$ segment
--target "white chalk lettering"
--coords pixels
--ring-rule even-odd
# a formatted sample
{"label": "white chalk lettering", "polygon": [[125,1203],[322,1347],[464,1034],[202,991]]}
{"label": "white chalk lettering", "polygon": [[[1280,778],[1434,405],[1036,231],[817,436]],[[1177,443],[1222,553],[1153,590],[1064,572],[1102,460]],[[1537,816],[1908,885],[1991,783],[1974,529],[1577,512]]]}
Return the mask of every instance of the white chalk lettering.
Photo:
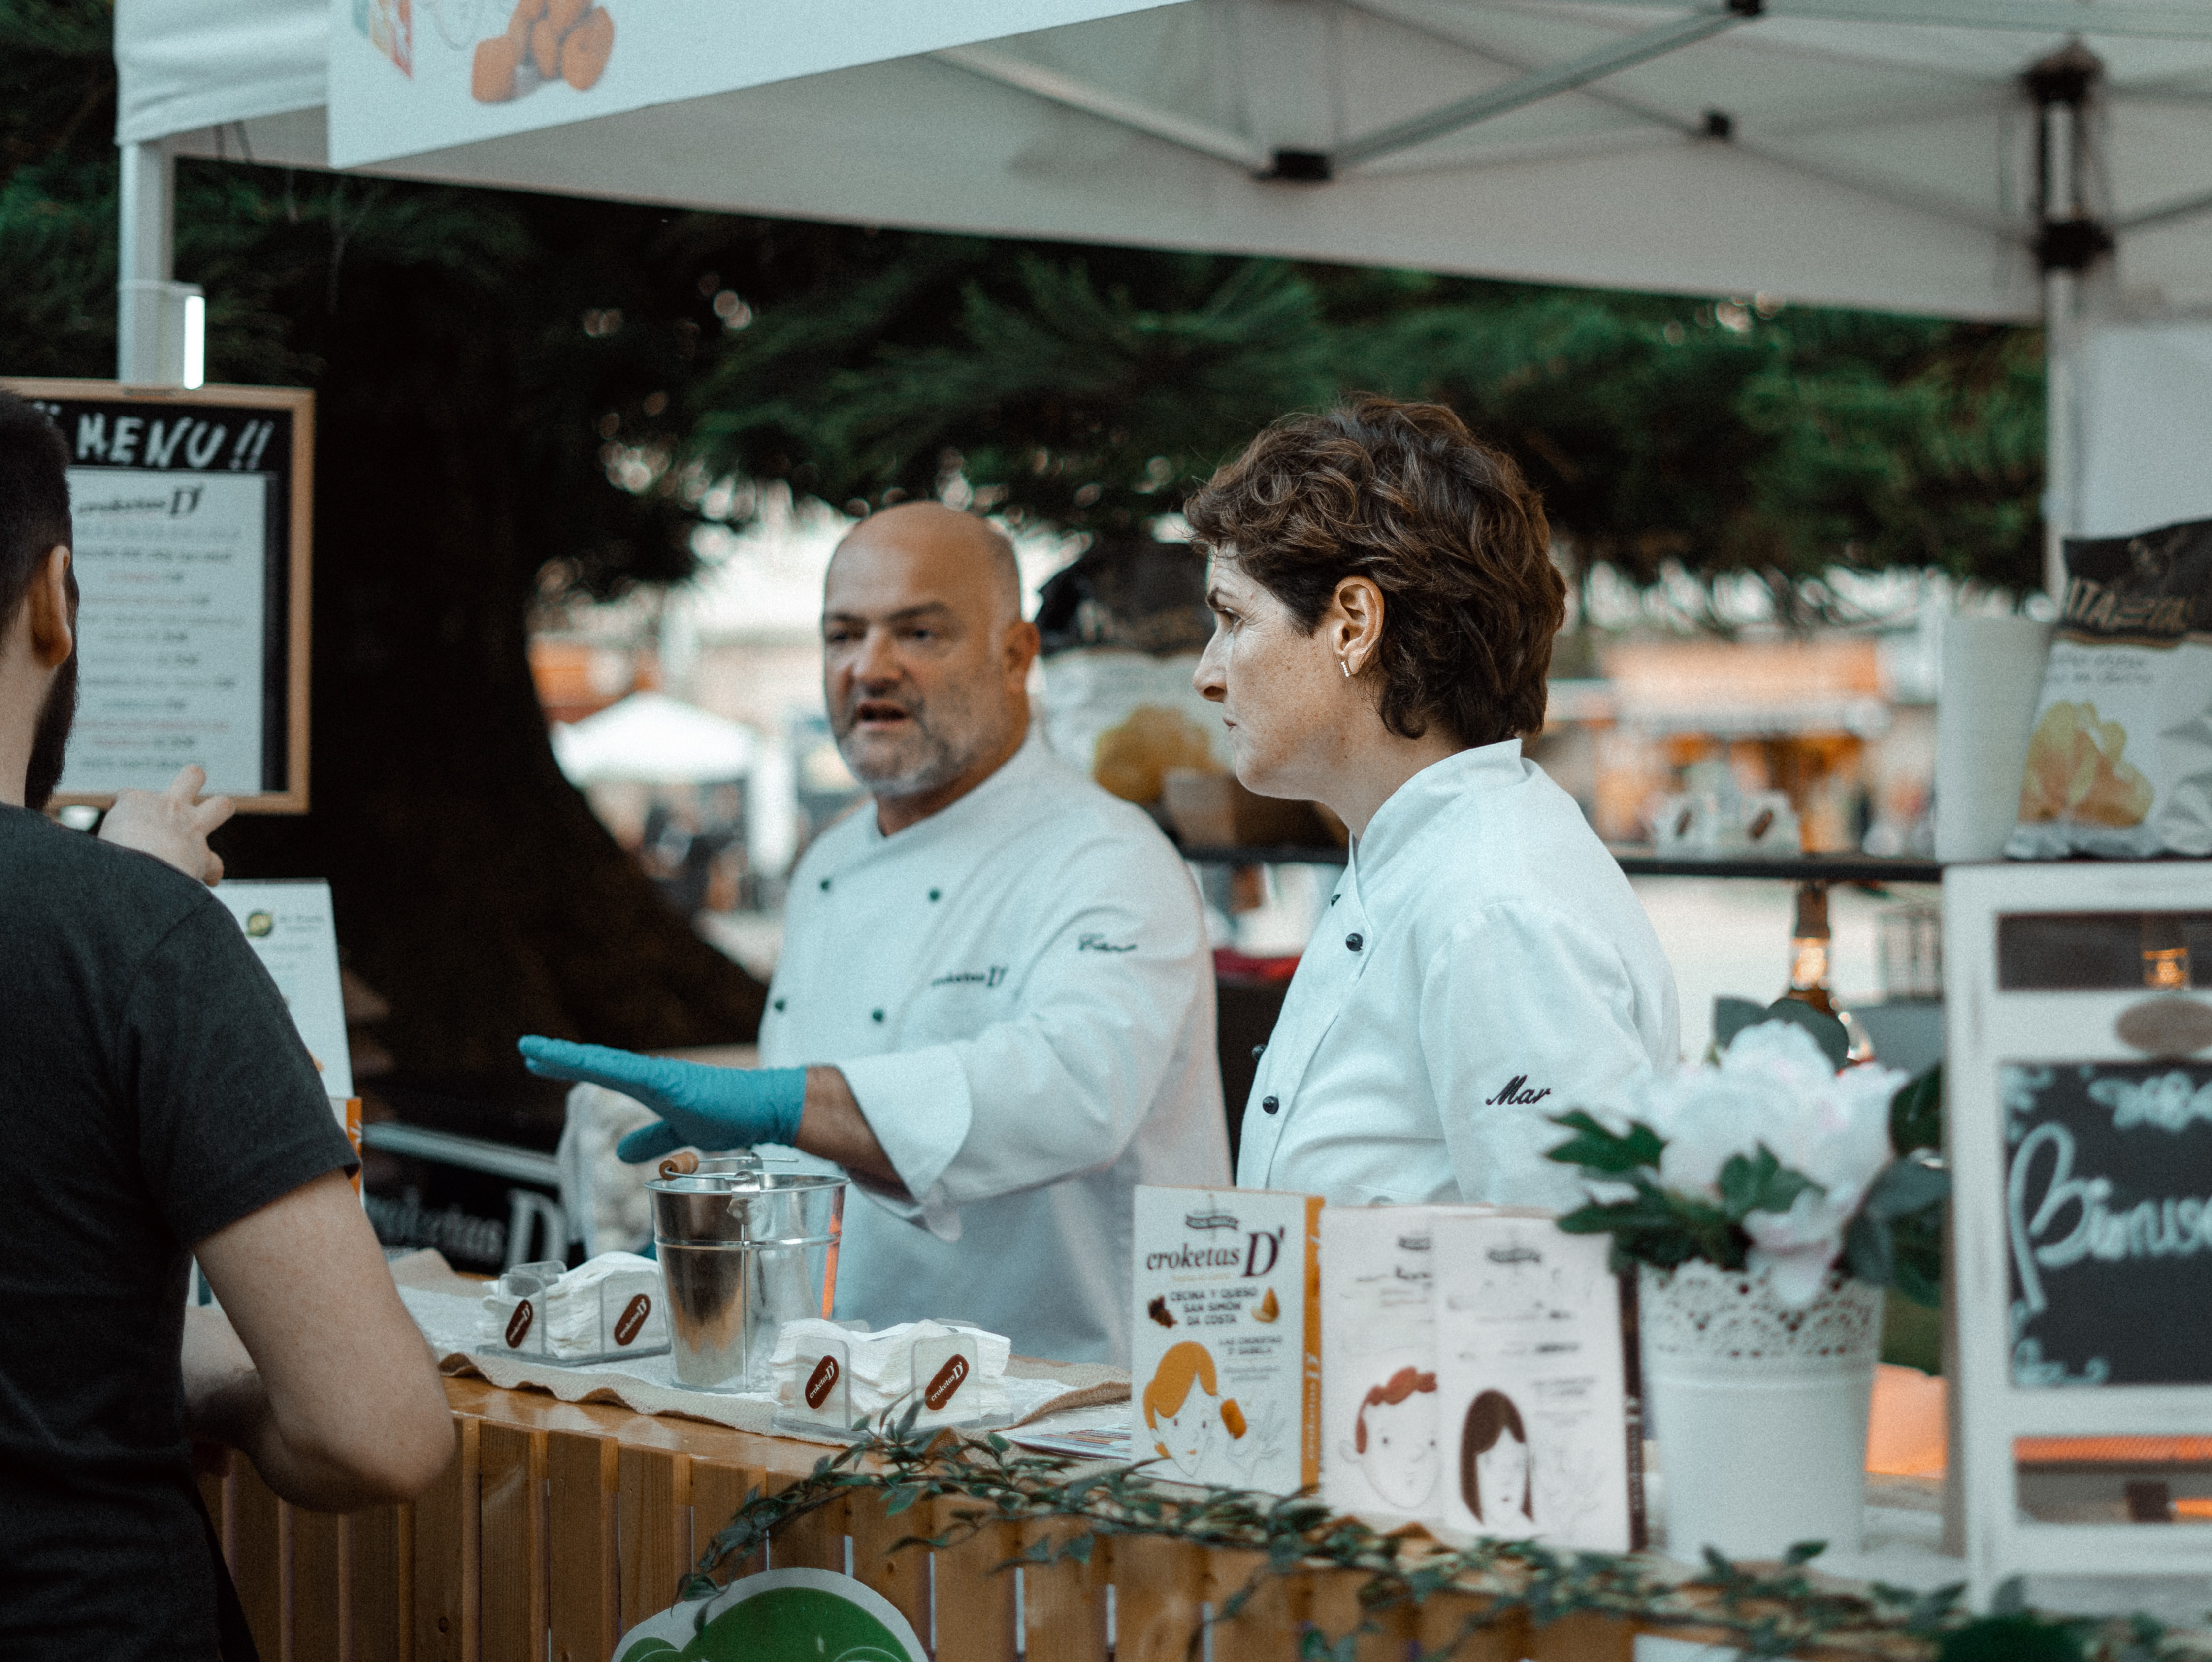
{"label": "white chalk lettering", "polygon": [[[2047,1306],[2041,1271],[2069,1268],[2089,1259],[2107,1263],[2188,1257],[2212,1249],[2212,1197],[2177,1197],[2142,1200],[2115,1212],[2108,1204],[2115,1186],[2107,1177],[2075,1174],[2076,1145],[2070,1130],[2048,1122],[2027,1134],[2013,1157],[2008,1178],[2007,1210],[2014,1262],[2029,1315],[2040,1314]],[[2051,1156],[2045,1186],[2032,1204],[2038,1159],[2047,1148]],[[2064,1234],[2051,1238],[2070,1218]]]}

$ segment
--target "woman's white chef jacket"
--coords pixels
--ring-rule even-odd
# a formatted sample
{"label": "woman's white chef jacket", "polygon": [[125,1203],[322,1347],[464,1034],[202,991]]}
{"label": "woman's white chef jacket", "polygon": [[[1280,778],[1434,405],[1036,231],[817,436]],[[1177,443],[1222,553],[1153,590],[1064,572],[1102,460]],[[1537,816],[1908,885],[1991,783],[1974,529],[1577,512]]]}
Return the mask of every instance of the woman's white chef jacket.
{"label": "woman's white chef jacket", "polygon": [[1262,1053],[1242,1127],[1240,1186],[1319,1194],[1335,1204],[1480,1202],[1565,1208],[1582,1198],[1571,1170],[1542,1157],[1566,1135],[1546,1117],[1577,1107],[1613,1103],[1632,1077],[1679,1060],[1678,1000],[1672,970],[1629,883],[1568,795],[1522,754],[1517,739],[1461,752],[1417,773],[1384,803],[1359,840],[1290,986],[1279,1019]]}
{"label": "woman's white chef jacket", "polygon": [[823,833],[792,874],[783,946],[759,1036],[763,1065],[838,1065],[915,1204],[848,1196],[836,1313],[879,1326],[927,1316],[968,1319],[1008,1337],[1023,1355],[1127,1362],[1133,1186],[1140,1184],[1226,1185],[1229,1173],[1216,1044],[1212,967],[1198,895],[1187,868],[1150,818],[1056,759],[1035,731],[1015,758],[946,810],[885,838],[869,804]]}

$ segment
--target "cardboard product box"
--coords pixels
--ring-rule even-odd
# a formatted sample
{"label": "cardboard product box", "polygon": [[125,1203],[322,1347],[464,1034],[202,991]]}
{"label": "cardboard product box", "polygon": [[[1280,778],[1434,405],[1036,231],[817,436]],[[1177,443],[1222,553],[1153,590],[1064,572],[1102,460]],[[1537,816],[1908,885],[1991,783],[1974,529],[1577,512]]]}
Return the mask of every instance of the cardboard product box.
{"label": "cardboard product box", "polygon": [[1612,1551],[1634,1550],[1644,1544],[1641,1422],[1635,1380],[1632,1294],[1609,1269],[1607,1236],[1565,1234],[1547,1214],[1501,1209],[1486,1213],[1449,1208],[1437,1216],[1432,1231],[1443,1505],[1437,1521],[1446,1536],[1537,1538],[1558,1546]]}
{"label": "cardboard product box", "polygon": [[1324,1204],[1318,1197],[1261,1191],[1138,1187],[1133,1204],[1133,1452],[1135,1459],[1158,1459],[1157,1476],[1184,1481],[1285,1495],[1320,1480],[1319,1222]]}
{"label": "cardboard product box", "polygon": [[1441,1208],[1414,1205],[1326,1208],[1321,1219],[1322,1498],[1334,1509],[1367,1517],[1426,1519],[1443,1507],[1435,1321],[1432,1302],[1432,1229]]}

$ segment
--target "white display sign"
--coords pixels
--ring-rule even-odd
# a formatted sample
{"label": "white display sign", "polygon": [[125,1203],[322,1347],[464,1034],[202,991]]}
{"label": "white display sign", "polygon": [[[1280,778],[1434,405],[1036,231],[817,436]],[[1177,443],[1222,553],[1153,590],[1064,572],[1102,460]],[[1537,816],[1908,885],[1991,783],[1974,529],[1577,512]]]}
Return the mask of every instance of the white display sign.
{"label": "white display sign", "polygon": [[183,475],[105,467],[70,469],[75,569],[79,587],[79,706],[61,787],[64,792],[166,788],[180,767],[196,762],[207,772],[210,791],[250,794],[263,788],[265,569],[272,481],[260,473]]}
{"label": "white display sign", "polygon": [[1153,8],[1155,0],[939,0],[928,5],[890,6],[867,0],[756,0],[736,7],[716,0],[331,0],[328,72],[329,155],[332,167],[349,167],[640,108]]}
{"label": "white display sign", "polygon": [[1946,1153],[1952,1174],[1952,1289],[1957,1332],[1949,1472],[1960,1501],[1972,1601],[1984,1607],[2011,1576],[2168,1576],[2200,1586],[2207,1559],[2200,1532],[2178,1526],[2212,1514],[2202,1436],[2212,1419],[2212,1345],[2203,1316],[2212,1285],[2212,866],[2202,859],[1952,865],[1944,879]]}
{"label": "white display sign", "polygon": [[321,1070],[325,1093],[333,1099],[351,1098],[353,1092],[331,896],[328,883],[319,880],[226,881],[213,891],[236,918],[248,942],[276,984],[307,1049]]}

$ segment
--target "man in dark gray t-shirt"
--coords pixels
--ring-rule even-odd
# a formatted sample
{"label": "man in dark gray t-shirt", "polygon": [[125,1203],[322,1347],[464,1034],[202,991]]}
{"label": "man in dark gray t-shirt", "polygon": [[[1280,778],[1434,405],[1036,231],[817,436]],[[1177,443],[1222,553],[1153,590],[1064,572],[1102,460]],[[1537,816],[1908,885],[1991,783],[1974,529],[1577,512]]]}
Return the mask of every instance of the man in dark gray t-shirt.
{"label": "man in dark gray t-shirt", "polygon": [[[356,1162],[275,986],[201,876],[209,865],[187,802],[161,858],[57,826],[39,813],[58,777],[74,700],[75,595],[62,440],[36,409],[0,392],[0,1655],[10,1659],[230,1659],[240,1645],[218,1617],[222,1582],[191,1472],[190,1438],[243,1447],[273,1488],[299,1505],[339,1510],[419,1491],[450,1457],[451,1431],[441,1389],[346,1180]],[[223,1307],[186,1310],[186,1268],[197,1252]]]}

